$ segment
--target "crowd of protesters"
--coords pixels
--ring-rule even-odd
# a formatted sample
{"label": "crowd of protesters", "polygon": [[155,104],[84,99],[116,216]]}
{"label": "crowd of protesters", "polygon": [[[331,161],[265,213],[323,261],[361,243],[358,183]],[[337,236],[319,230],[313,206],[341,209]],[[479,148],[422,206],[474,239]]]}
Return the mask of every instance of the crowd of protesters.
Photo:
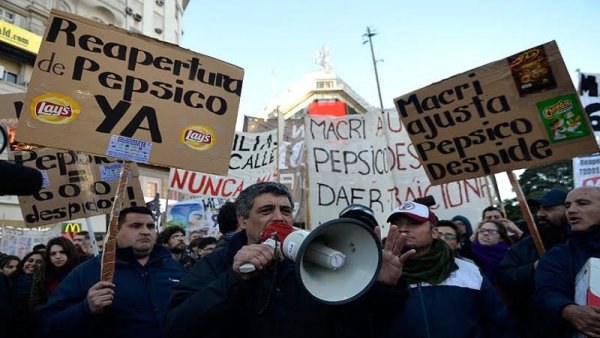
{"label": "crowd of protesters", "polygon": [[[217,218],[221,234],[220,238],[204,237],[199,232],[187,233],[183,227],[170,226],[158,231],[150,210],[144,207],[124,208],[119,215],[114,282],[100,282],[101,255],[105,237],[96,235],[96,248],[88,232],[79,233],[72,239],[57,236],[22,257],[4,255],[0,256],[0,337],[309,337],[526,337],[572,337],[577,330],[590,337],[600,337],[600,309],[575,303],[575,276],[590,256],[600,258],[600,187],[581,187],[568,192],[558,189],[547,190],[539,198],[528,200],[545,253],[540,255],[525,223],[507,219],[500,208],[488,207],[481,211],[481,219],[471,220],[459,214],[448,220],[439,219],[425,202],[405,201],[388,216],[388,237],[382,242],[383,262],[376,282],[369,292],[349,304],[335,306],[321,303],[308,296],[297,280],[293,263],[274,264],[274,252],[258,240],[261,230],[272,222],[292,223],[292,199],[285,186],[272,182],[264,182],[246,188],[237,200],[223,204]],[[381,230],[372,210],[363,205],[351,205],[338,216],[360,220],[381,237]],[[241,273],[238,266],[249,261],[256,266],[258,271],[247,275]]]}

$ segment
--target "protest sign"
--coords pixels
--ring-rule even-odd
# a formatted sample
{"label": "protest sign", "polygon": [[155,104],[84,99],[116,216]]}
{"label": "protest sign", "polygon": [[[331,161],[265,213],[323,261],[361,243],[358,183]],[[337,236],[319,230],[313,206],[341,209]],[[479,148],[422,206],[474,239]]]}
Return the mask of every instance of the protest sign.
{"label": "protest sign", "polygon": [[449,78],[395,99],[395,105],[432,184],[446,183],[468,178],[473,178],[504,171],[541,165],[599,151],[589,122],[580,104],[575,90],[555,42],[551,42]]}
{"label": "protest sign", "polygon": [[185,229],[187,237],[192,231],[199,231],[203,237],[209,236],[214,237],[218,237],[220,232],[217,218],[219,210],[226,201],[226,199],[205,197],[206,198],[197,198],[181,201],[169,207],[167,211],[167,226],[179,226]]}
{"label": "protest sign", "polygon": [[[600,74],[584,73],[579,73],[579,91],[580,99],[594,131],[596,140],[600,145],[600,96],[598,91],[600,83]],[[588,156],[578,157],[573,159],[573,175],[575,187],[588,186],[600,186],[600,154],[596,154]]]}
{"label": "protest sign", "polygon": [[219,176],[179,169],[171,169],[169,177],[169,189],[197,196],[221,198],[236,198],[244,188],[254,183],[266,181],[277,181],[276,173],[277,167],[277,133],[275,129],[267,132],[256,133],[236,132],[232,148],[230,152],[229,172],[228,176]]}
{"label": "protest sign", "polygon": [[138,34],[60,11],[52,10],[33,72],[16,136],[19,141],[117,158],[125,160],[224,175],[227,170],[242,86],[243,70],[234,65]]}
{"label": "protest sign", "polygon": [[[119,161],[72,151],[65,151],[49,148],[41,148],[32,150],[10,153],[9,158],[14,159],[15,163],[38,169],[42,172],[43,180],[43,185],[40,191],[30,196],[19,196],[19,201],[25,224],[29,227],[33,227],[81,218],[110,213],[114,200],[120,172],[122,165]],[[145,205],[139,181],[137,167],[133,163],[132,172],[123,199],[124,205]]]}
{"label": "protest sign", "polygon": [[600,145],[600,95],[599,91],[600,85],[600,73],[579,73],[579,93],[581,102],[586,113],[589,119],[597,141]]}
{"label": "protest sign", "polygon": [[15,255],[22,258],[33,249],[34,246],[40,244],[45,244],[52,238],[60,236],[60,226],[56,226],[50,229],[44,230],[38,230],[18,228],[3,226],[1,229],[2,236],[0,240],[0,251],[8,255]]}
{"label": "protest sign", "polygon": [[[294,223],[305,223],[305,179],[306,163],[304,119],[287,119],[284,121],[283,134],[283,140],[279,147],[279,182],[285,185],[289,190],[292,195],[294,203]],[[245,116],[244,127],[244,131],[265,131],[278,127],[278,119],[264,119]]]}
{"label": "protest sign", "polygon": [[419,160],[417,153],[395,111],[389,109],[383,113],[377,112],[335,118],[331,117],[306,116],[306,141],[308,158],[310,226],[315,227],[338,216],[339,212],[345,207],[351,204],[363,204],[373,209],[379,223],[387,231],[387,218],[394,208],[404,201],[431,195],[437,204],[431,208],[442,219],[449,219],[456,215],[463,215],[474,222],[480,219],[481,210],[490,205],[490,187],[485,177],[462,180],[436,186],[431,185]]}

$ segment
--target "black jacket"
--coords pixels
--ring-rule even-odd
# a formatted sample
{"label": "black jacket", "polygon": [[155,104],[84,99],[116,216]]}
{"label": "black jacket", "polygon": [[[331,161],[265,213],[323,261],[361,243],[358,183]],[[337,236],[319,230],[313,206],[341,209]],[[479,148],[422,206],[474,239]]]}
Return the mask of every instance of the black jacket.
{"label": "black jacket", "polygon": [[[341,306],[326,305],[315,300],[297,281],[293,262],[285,260],[263,275],[250,280],[242,280],[232,269],[233,259],[238,250],[247,243],[246,233],[243,231],[236,234],[228,247],[214,252],[198,262],[175,289],[169,305],[166,320],[169,337],[240,337],[255,338],[284,337],[288,338],[325,337],[365,337],[364,330],[368,330],[367,311],[362,300]],[[395,303],[396,309],[402,309],[406,294],[401,293],[401,301]],[[395,301],[395,297],[387,297],[387,301]],[[352,311],[361,308],[363,314]],[[350,321],[348,326],[343,326],[346,321]]]}

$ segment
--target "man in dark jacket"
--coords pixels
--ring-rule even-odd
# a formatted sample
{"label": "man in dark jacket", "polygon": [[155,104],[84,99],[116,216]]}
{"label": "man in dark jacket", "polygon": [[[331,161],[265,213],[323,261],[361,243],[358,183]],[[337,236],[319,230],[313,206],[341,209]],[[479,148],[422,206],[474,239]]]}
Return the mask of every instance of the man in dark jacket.
{"label": "man in dark jacket", "polygon": [[[294,263],[288,260],[280,261],[275,258],[274,248],[260,243],[261,234],[267,225],[281,222],[292,224],[292,198],[285,185],[273,182],[261,182],[248,187],[241,192],[235,203],[238,222],[243,230],[235,234],[226,248],[214,252],[199,261],[177,287],[170,302],[166,319],[169,336],[174,337],[244,337],[257,338],[282,337],[291,338],[351,336],[366,337],[363,322],[351,322],[345,327],[338,320],[344,315],[342,309],[320,303],[301,286],[297,279]],[[375,289],[386,295],[385,299],[393,304],[390,311],[401,310],[406,296],[405,289],[395,287],[400,280],[403,262],[413,253],[401,254],[405,237],[400,236],[395,228],[390,231],[383,254],[382,266]],[[240,272],[240,266],[245,263],[252,263],[257,271],[246,274]]]}
{"label": "man in dark jacket", "polygon": [[576,275],[590,257],[600,258],[600,187],[578,187],[568,193],[565,204],[567,220],[571,226],[571,235],[567,242],[556,246],[540,259],[535,276],[535,301],[537,305],[550,322],[554,324],[554,329],[562,334],[561,337],[572,337],[575,331],[579,331],[588,337],[600,337],[600,309],[589,306],[583,306],[575,304],[575,283]]}
{"label": "man in dark jacket", "polygon": [[[530,236],[526,236],[512,247],[500,264],[497,276],[497,281],[509,299],[511,309],[516,318],[519,329],[525,337],[554,337],[556,331],[551,329],[544,321],[544,317],[535,315],[533,298],[534,288],[534,274],[540,257]],[[567,194],[566,190],[552,189],[545,193],[541,198],[528,200],[529,204],[537,209],[536,214],[537,228],[545,248],[547,252],[556,245],[562,243],[566,240],[569,228],[566,217],[564,204]]]}
{"label": "man in dark jacket", "polygon": [[156,245],[156,231],[152,213],[147,207],[130,207],[122,210],[119,215],[115,266],[114,283],[100,281],[101,261],[99,257],[94,257],[81,264],[65,278],[41,312],[40,326],[43,337],[130,337],[159,338],[164,337],[163,319],[171,289],[183,276],[185,272],[181,265],[172,259],[170,252],[164,247]]}
{"label": "man in dark jacket", "polygon": [[406,202],[393,211],[387,220],[393,225],[398,226],[399,231],[407,235],[406,247],[416,250],[415,255],[406,261],[403,267],[403,278],[410,284],[411,292],[404,311],[378,318],[376,338],[394,337],[457,338],[492,338],[497,337],[512,338],[516,336],[512,319],[495,288],[473,263],[455,257],[449,246],[437,238],[437,219],[427,206],[414,202]]}
{"label": "man in dark jacket", "polygon": [[219,240],[216,247],[219,250],[228,246],[228,245],[235,233],[241,230],[239,225],[237,219],[235,208],[235,204],[233,202],[227,201],[220,208],[217,217],[217,222],[222,236]]}

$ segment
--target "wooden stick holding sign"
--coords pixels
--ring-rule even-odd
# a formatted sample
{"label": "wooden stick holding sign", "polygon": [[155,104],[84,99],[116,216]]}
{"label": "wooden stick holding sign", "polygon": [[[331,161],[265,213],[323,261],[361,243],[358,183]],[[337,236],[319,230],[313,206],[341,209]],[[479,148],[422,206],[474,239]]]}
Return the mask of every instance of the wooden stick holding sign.
{"label": "wooden stick holding sign", "polygon": [[507,175],[516,194],[519,202],[520,207],[527,223],[530,234],[532,238],[537,251],[540,256],[541,256],[545,253],[545,249],[542,241],[534,221],[532,214],[522,190],[520,185],[517,179],[515,174],[511,171],[507,171]]}
{"label": "wooden stick holding sign", "polygon": [[110,221],[107,233],[107,237],[102,255],[101,274],[101,281],[105,281],[112,282],[113,280],[115,267],[116,245],[116,239],[118,223],[118,218],[122,203],[122,197],[124,193],[130,169],[131,161],[124,161],[123,164],[120,175],[118,187],[113,205],[112,207]]}

